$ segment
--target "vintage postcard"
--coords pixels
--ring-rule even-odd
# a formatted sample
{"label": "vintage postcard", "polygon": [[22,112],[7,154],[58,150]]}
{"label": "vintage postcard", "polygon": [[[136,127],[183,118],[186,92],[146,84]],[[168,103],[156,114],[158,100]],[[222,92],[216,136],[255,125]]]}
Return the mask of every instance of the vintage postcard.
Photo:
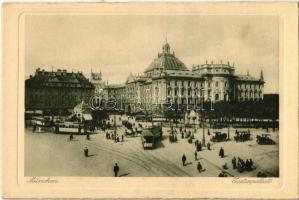
{"label": "vintage postcard", "polygon": [[193,3],[101,3],[97,4],[3,4],[3,187],[4,197],[18,197],[137,198],[298,198],[298,11],[296,3],[231,3],[221,4]]}

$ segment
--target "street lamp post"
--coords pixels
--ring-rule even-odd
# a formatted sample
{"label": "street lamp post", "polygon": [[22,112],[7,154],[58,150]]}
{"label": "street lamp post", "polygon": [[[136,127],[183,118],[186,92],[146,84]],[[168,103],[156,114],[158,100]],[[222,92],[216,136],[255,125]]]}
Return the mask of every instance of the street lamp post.
{"label": "street lamp post", "polygon": [[206,146],[205,141],[205,136],[204,123],[205,115],[203,110],[202,124],[203,130],[202,144],[203,148],[204,147]]}
{"label": "street lamp post", "polygon": [[114,136],[115,142],[117,142],[116,135],[116,115],[114,112]]}
{"label": "street lamp post", "polygon": [[206,145],[206,140],[205,133],[205,129],[204,126],[205,128],[204,122],[203,120],[202,127],[202,146],[205,147]]}

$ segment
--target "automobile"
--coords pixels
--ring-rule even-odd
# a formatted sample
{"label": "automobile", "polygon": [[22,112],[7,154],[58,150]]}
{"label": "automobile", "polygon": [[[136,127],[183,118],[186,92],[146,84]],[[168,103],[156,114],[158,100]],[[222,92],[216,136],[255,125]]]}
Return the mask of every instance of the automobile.
{"label": "automobile", "polygon": [[272,139],[271,139],[269,134],[260,134],[262,135],[257,135],[256,138],[256,142],[261,145],[272,145],[277,143]]}
{"label": "automobile", "polygon": [[251,139],[250,135],[251,137],[251,135],[249,131],[236,131],[234,138],[236,142],[242,142],[247,141]]}
{"label": "automobile", "polygon": [[214,132],[214,134],[211,138],[210,141],[215,142],[221,142],[226,140],[227,138],[227,134],[225,133],[218,132]]}

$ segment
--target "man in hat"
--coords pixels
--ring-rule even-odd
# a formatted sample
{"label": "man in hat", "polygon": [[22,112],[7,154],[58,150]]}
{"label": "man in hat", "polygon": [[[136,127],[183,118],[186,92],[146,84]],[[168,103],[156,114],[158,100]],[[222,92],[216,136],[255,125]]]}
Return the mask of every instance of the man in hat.
{"label": "man in hat", "polygon": [[232,160],[233,169],[236,169],[237,168],[236,157],[233,157]]}
{"label": "man in hat", "polygon": [[119,168],[118,164],[116,162],[115,165],[113,169],[115,176],[116,178],[118,176]]}
{"label": "man in hat", "polygon": [[219,156],[222,158],[224,158],[224,150],[221,146],[219,153]]}
{"label": "man in hat", "polygon": [[200,162],[198,162],[197,167],[198,172],[201,173],[202,169],[202,166]]}
{"label": "man in hat", "polygon": [[86,146],[84,149],[84,153],[85,157],[88,157],[88,148]]}
{"label": "man in hat", "polygon": [[186,158],[185,154],[183,154],[182,159],[183,166],[185,166]]}

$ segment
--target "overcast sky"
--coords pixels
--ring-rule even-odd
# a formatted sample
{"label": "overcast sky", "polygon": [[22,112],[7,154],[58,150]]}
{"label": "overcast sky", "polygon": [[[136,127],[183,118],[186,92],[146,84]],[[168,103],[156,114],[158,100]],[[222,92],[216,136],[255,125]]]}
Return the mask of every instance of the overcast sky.
{"label": "overcast sky", "polygon": [[26,77],[33,73],[37,67],[47,70],[62,68],[71,71],[83,71],[87,76],[91,69],[101,69],[104,79],[111,83],[124,83],[130,72],[137,73],[142,73],[157,55],[165,41],[166,34],[172,51],[175,51],[176,56],[189,68],[194,64],[200,64],[212,61],[219,63],[221,59],[225,62],[235,63],[236,74],[245,74],[249,70],[250,75],[259,77],[261,68],[264,72],[265,86],[265,93],[278,93],[278,18],[274,16],[215,16],[185,15],[177,16],[172,15],[156,16],[106,16],[82,16],[74,15],[70,16],[62,15],[42,16],[26,16]]}

